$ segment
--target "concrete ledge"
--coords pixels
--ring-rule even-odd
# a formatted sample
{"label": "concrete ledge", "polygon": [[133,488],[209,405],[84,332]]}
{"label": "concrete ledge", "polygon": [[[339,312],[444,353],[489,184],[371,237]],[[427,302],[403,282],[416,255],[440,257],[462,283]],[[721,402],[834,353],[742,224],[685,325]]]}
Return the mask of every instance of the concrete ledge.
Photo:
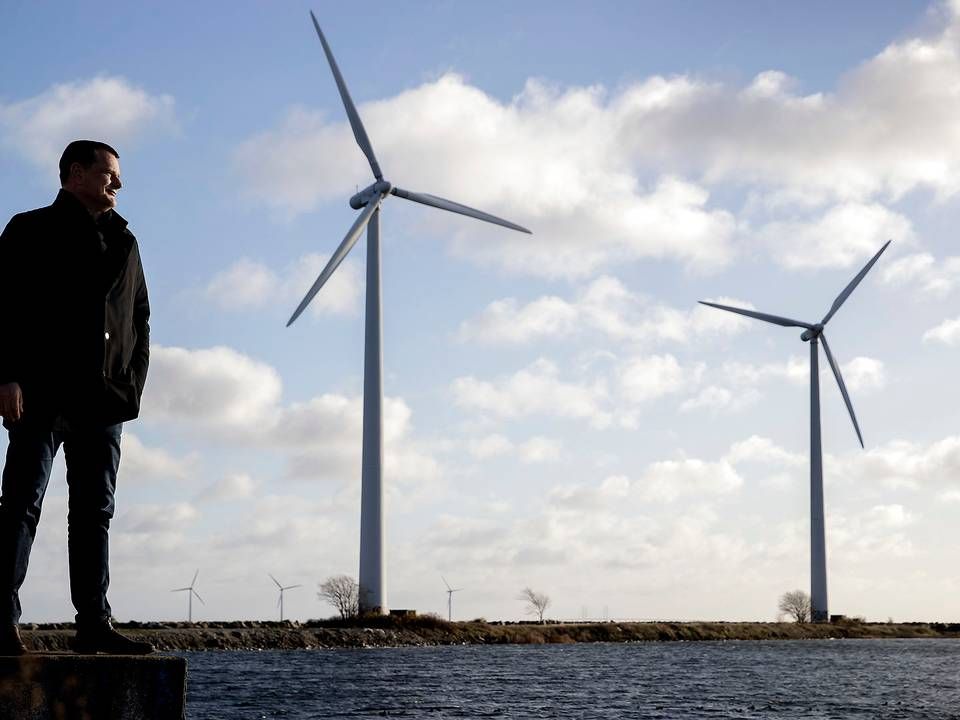
{"label": "concrete ledge", "polygon": [[120,656],[40,653],[19,657],[0,657],[0,717],[21,720],[182,720],[185,716],[186,663],[184,658],[165,656]]}

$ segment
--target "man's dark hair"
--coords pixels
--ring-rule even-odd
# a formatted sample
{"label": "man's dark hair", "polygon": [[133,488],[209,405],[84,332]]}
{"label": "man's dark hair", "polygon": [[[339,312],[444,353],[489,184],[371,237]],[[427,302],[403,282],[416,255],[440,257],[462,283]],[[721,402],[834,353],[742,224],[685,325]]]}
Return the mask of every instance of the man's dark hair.
{"label": "man's dark hair", "polygon": [[97,160],[97,151],[102,150],[109,153],[119,160],[119,153],[111,146],[102,142],[90,140],[76,140],[67,145],[59,162],[59,174],[61,185],[65,184],[69,177],[71,165],[78,163],[85,168],[92,166]]}

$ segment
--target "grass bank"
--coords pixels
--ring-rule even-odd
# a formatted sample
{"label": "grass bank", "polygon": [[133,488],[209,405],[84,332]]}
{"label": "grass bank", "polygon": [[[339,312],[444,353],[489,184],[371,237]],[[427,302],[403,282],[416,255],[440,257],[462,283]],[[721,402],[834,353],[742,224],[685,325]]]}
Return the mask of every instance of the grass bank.
{"label": "grass bank", "polygon": [[[431,616],[375,617],[345,621],[270,622],[250,621],[187,623],[117,623],[118,627],[131,636],[150,641],[160,650],[242,650],[344,648],[486,644],[564,644],[588,642],[634,642],[893,638],[960,638],[960,623],[874,623],[849,621],[827,624],[724,622],[682,622],[526,623],[450,622]],[[73,632],[72,624],[23,625],[24,639],[37,651],[67,651]]]}

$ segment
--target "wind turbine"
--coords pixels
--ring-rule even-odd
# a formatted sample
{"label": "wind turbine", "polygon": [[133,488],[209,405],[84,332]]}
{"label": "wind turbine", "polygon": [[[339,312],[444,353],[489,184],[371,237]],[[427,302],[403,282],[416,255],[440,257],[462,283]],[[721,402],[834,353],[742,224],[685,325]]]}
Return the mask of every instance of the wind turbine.
{"label": "wind turbine", "polygon": [[448,598],[448,621],[452,621],[452,593],[463,590],[463,588],[451,588],[443,576],[441,576],[444,583],[447,588]]}
{"label": "wind turbine", "polygon": [[831,352],[823,329],[891,243],[889,239],[837,297],[822,321],[814,324],[740,308],[702,301],[702,304],[783,326],[804,328],[801,339],[810,343],[810,481],[811,545],[811,613],[813,622],[827,622],[829,618],[828,608],[821,434],[819,389],[818,344],[822,342],[825,354],[847,408],[860,444],[864,447],[862,435],[840,369]]}
{"label": "wind turbine", "polygon": [[281,584],[272,574],[268,573],[269,576],[277,586],[279,589],[279,597],[278,606],[280,609],[280,621],[283,622],[283,595],[284,591],[295,588],[301,587],[303,585],[299,584],[288,586],[282,586]]}
{"label": "wind turbine", "polygon": [[202,605],[204,602],[194,588],[199,572],[198,568],[189,586],[171,590],[171,592],[179,592],[184,591],[188,592],[188,622],[192,622],[192,599],[195,595]]}
{"label": "wind turbine", "polygon": [[432,195],[404,190],[385,180],[363,125],[330,48],[312,10],[310,15],[336,83],[357,143],[367,159],[375,179],[373,183],[349,198],[351,207],[362,211],[287,323],[288,327],[296,320],[331,276],[358,240],[363,230],[367,229],[362,461],[361,486],[361,531],[358,605],[361,613],[387,613],[384,555],[384,529],[382,472],[383,450],[382,417],[383,388],[382,381],[382,338],[380,256],[380,205],[390,195],[528,233],[527,229],[493,215]]}

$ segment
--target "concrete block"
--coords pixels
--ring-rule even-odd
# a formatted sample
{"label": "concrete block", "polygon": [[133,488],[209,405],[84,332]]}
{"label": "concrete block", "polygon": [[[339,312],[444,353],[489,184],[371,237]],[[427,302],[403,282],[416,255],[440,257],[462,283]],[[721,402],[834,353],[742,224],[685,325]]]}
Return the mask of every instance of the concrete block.
{"label": "concrete block", "polygon": [[0,720],[183,720],[185,716],[186,662],[185,658],[157,655],[139,656],[80,655],[65,653],[38,653],[20,657],[0,657]]}

